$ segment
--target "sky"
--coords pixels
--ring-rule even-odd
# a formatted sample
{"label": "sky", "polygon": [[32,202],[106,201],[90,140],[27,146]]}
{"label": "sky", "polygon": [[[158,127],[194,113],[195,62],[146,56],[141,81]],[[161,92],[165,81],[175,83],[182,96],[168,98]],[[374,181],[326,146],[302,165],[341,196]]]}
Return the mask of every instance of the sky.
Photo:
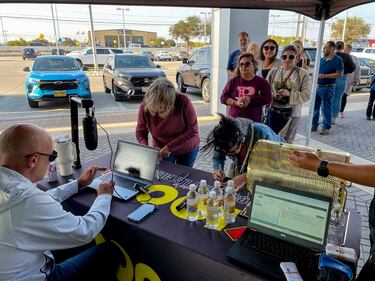
{"label": "sky", "polygon": [[[169,27],[178,21],[193,15],[199,16],[203,21],[204,17],[203,12],[210,16],[211,9],[200,8],[157,7],[135,6],[113,6],[93,5],[92,7],[95,30],[108,29],[122,29],[122,12],[115,9],[120,7],[129,9],[129,11],[125,11],[125,24],[127,29],[133,29],[157,32],[159,37],[169,38]],[[14,39],[21,37],[30,40],[39,36],[39,34],[44,34],[45,38],[52,41],[54,32],[51,13],[51,4],[0,4],[0,16],[8,41]],[[90,28],[89,23],[89,12],[88,5],[76,5],[56,4],[59,26],[61,37],[69,37],[82,40]],[[271,17],[269,23],[269,34],[274,30],[276,35],[288,36],[296,34],[296,26],[297,14],[290,12],[271,10],[269,15],[275,15],[275,17]],[[373,3],[349,9],[348,16],[355,16],[362,17],[367,23],[371,24],[372,30],[369,37],[375,39],[375,3]],[[319,23],[309,18],[307,28],[307,38],[310,40],[316,40],[318,36],[318,31]],[[333,20],[327,20],[325,38],[329,37],[330,26]],[[0,20],[0,43],[3,43],[4,39]],[[341,18],[345,17],[346,12],[343,12],[335,18]]]}

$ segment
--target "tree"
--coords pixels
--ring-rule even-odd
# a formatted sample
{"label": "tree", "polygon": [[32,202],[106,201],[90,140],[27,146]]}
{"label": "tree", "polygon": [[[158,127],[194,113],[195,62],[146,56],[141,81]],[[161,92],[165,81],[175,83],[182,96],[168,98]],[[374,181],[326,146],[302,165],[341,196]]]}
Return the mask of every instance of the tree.
{"label": "tree", "polygon": [[211,18],[207,18],[206,25],[204,22],[204,18],[200,25],[200,36],[198,37],[204,38],[205,41],[207,39],[203,37],[206,35],[207,38],[209,43],[210,43],[211,33]]}
{"label": "tree", "polygon": [[39,37],[37,38],[36,38],[30,41],[29,43],[39,43],[45,46],[52,45],[52,43],[51,43],[47,40],[46,39],[42,39]]}
{"label": "tree", "polygon": [[178,22],[170,27],[169,32],[171,36],[175,39],[180,39],[186,43],[189,48],[189,46],[192,39],[192,38],[201,36],[201,21],[199,17],[195,16],[189,16],[186,20],[182,20],[178,21]]}
{"label": "tree", "polygon": [[75,39],[70,38],[68,37],[64,37],[61,43],[61,46],[75,46],[79,45],[79,41],[78,41]]}
{"label": "tree", "polygon": [[[344,42],[350,44],[352,44],[355,40],[364,38],[368,38],[367,37],[371,31],[371,25],[366,23],[362,18],[356,17],[348,17],[345,32]],[[332,24],[331,35],[332,38],[336,40],[341,40],[342,38],[343,29],[344,25],[344,19],[338,19],[337,21]]]}
{"label": "tree", "polygon": [[20,38],[16,40],[12,40],[7,42],[7,46],[27,46],[30,44],[25,40],[26,39]]}
{"label": "tree", "polygon": [[165,39],[165,45],[163,46],[168,47],[175,47],[176,46],[176,42],[175,41],[171,39],[167,39],[166,41]]}

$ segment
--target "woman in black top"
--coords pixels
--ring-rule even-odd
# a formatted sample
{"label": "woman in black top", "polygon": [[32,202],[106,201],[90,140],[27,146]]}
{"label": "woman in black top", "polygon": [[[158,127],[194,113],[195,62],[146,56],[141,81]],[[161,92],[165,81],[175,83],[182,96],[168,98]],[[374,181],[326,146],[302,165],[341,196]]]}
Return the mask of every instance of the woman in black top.
{"label": "woman in black top", "polygon": [[262,43],[260,50],[260,58],[258,68],[257,75],[263,77],[265,80],[271,68],[272,69],[281,66],[281,60],[280,60],[276,58],[278,51],[278,45],[276,41],[272,39],[268,39]]}
{"label": "woman in black top", "polygon": [[302,42],[299,40],[295,40],[293,43],[297,50],[296,61],[296,66],[300,67],[307,70],[310,64],[310,59],[308,58],[307,57],[304,51],[304,48]]}

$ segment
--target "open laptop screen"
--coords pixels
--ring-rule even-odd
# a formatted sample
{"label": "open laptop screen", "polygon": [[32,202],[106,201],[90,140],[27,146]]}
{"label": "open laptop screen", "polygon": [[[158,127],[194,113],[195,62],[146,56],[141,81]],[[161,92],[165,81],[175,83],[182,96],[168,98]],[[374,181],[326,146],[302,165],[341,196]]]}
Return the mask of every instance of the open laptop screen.
{"label": "open laptop screen", "polygon": [[271,185],[262,183],[256,183],[255,186],[252,207],[249,219],[249,227],[257,230],[261,232],[302,246],[320,249],[325,245],[328,225],[330,216],[331,198],[275,185]]}
{"label": "open laptop screen", "polygon": [[146,146],[124,141],[119,140],[118,143],[116,154],[114,161],[114,172],[122,174],[120,175],[128,176],[133,178],[137,178],[151,182],[153,181],[156,165],[158,153],[158,149]]}

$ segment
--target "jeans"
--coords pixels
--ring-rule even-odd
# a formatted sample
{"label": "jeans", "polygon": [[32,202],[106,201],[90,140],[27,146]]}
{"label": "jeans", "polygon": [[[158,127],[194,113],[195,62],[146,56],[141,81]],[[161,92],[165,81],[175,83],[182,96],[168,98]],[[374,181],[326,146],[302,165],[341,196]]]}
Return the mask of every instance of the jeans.
{"label": "jeans", "polygon": [[175,163],[177,164],[186,166],[191,167],[193,166],[197,155],[199,150],[199,147],[197,147],[191,151],[187,153],[176,155],[170,155],[169,157],[162,159],[165,161]]}
{"label": "jeans", "polygon": [[332,98],[334,94],[335,90],[335,86],[331,86],[329,87],[325,87],[317,88],[315,104],[313,117],[312,128],[317,128],[319,125],[320,109],[322,105],[323,119],[323,128],[328,129],[332,128],[331,127],[332,109],[331,103],[332,105]]}
{"label": "jeans", "polygon": [[56,265],[54,270],[48,277],[47,281],[77,281],[88,280],[93,281],[106,280],[110,281],[117,280],[115,275],[119,265],[123,256],[121,251],[114,243],[106,242],[91,248],[61,263]]}
{"label": "jeans", "polygon": [[375,97],[375,90],[370,90],[370,94],[367,108],[366,112],[366,116],[370,118],[372,114],[373,119],[375,119],[375,103],[374,105]]}
{"label": "jeans", "polygon": [[345,87],[347,78],[347,75],[343,75],[342,77],[338,78],[336,78],[336,82],[334,94],[332,100],[332,116],[333,118],[337,118],[340,110],[341,105],[342,97],[345,91]]}

